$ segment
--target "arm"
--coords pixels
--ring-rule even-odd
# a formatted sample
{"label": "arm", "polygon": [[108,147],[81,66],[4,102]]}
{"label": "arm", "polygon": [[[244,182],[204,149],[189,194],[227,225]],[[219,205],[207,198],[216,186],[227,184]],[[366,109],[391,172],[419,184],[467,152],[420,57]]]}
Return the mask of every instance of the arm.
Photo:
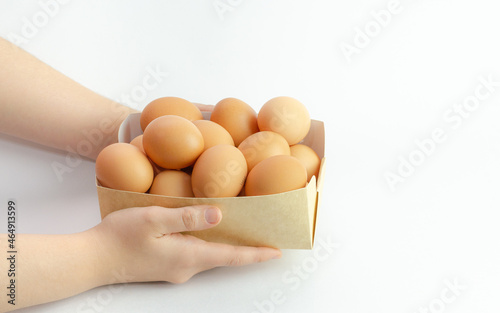
{"label": "arm", "polygon": [[[8,303],[10,299],[6,292],[0,295],[0,313],[68,297],[92,288],[112,283],[154,281],[184,282],[196,273],[218,266],[244,265],[268,260],[281,255],[279,250],[269,248],[239,247],[207,242],[194,237],[182,235],[180,231],[204,229],[218,225],[221,218],[220,211],[216,208],[216,214],[208,214],[205,220],[206,206],[173,209],[154,207],[125,209],[108,215],[99,225],[85,232],[67,235],[17,235],[16,240],[17,253],[15,257],[16,277],[7,277],[11,264],[7,236],[0,233],[0,282],[4,291],[10,284],[10,279],[15,279],[16,295],[15,306]],[[85,135],[100,130],[103,134],[98,143],[89,151],[81,155],[94,159],[105,146],[115,141],[119,125],[133,110],[98,95],[44,64],[32,56],[0,38],[0,131],[18,137],[62,150],[71,150],[79,152],[79,144],[87,140]],[[211,110],[212,106],[196,105],[202,110]]]}
{"label": "arm", "polygon": [[[106,98],[90,90],[67,77],[6,40],[0,37],[0,132],[58,149],[76,153],[94,160],[103,148],[117,141],[118,128],[122,122],[129,114],[137,111]],[[212,111],[213,105],[194,104],[202,111]]]}
{"label": "arm", "polygon": [[[118,128],[121,123],[133,110],[97,94],[72,80],[6,40],[0,38],[0,132],[62,150],[75,151],[86,158],[95,159],[100,151],[106,146],[116,141]],[[89,134],[95,134],[91,149],[86,149],[82,143],[88,140]],[[98,136],[98,132],[103,136]]]}
{"label": "arm", "polygon": [[[277,249],[261,247],[245,247],[207,242],[195,237],[179,234],[183,231],[201,230],[216,226],[222,218],[220,210],[210,206],[195,206],[174,209],[158,207],[132,208],[116,211],[105,217],[99,225],[85,232],[67,235],[18,235],[16,242],[18,253],[16,257],[16,306],[9,304],[6,292],[0,295],[0,312],[4,312],[68,297],[99,286],[115,283],[158,281],[167,281],[175,283],[185,282],[195,274],[218,266],[237,266],[250,264],[280,257],[282,253]],[[7,254],[6,235],[0,235],[1,248],[0,261],[1,288],[5,290],[4,281],[10,265]]]}
{"label": "arm", "polygon": [[[8,239],[6,234],[0,234],[1,249],[0,270],[2,289],[8,291],[1,295],[0,312],[5,312],[41,303],[53,301],[74,295],[95,287],[103,285],[103,281],[106,277],[98,265],[98,255],[87,232],[65,235],[44,235],[22,234],[16,235],[16,254],[5,253],[9,250],[6,243]],[[16,297],[11,299],[10,292]],[[14,293],[10,291],[14,288]]]}

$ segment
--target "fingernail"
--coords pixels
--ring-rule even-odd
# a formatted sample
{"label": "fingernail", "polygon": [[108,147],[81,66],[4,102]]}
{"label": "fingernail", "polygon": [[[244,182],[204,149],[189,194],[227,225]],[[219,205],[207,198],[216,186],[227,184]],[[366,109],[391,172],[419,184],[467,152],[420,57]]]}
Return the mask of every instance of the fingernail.
{"label": "fingernail", "polygon": [[280,254],[277,254],[277,255],[272,258],[274,259],[280,259],[282,256],[281,252]]}
{"label": "fingernail", "polygon": [[205,212],[205,220],[210,224],[216,224],[219,220],[219,211],[217,208],[211,207],[213,208],[206,209]]}

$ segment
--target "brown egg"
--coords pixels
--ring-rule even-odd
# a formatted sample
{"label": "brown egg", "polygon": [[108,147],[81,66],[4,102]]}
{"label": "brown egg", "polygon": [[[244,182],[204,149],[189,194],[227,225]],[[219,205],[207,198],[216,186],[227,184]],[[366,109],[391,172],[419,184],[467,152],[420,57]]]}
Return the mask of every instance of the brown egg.
{"label": "brown egg", "polygon": [[220,125],[214,122],[206,120],[198,120],[192,122],[200,131],[203,137],[204,141],[204,151],[216,145],[221,144],[226,144],[234,146],[234,142],[230,134]]}
{"label": "brown egg", "polygon": [[146,153],[153,161],[153,162],[166,169],[180,169],[188,166],[194,163],[203,150],[204,146],[203,136],[196,126],[188,120],[182,117],[171,115],[158,117],[150,123],[146,128],[143,135],[143,143]]}
{"label": "brown egg", "polygon": [[191,177],[186,173],[182,171],[176,170],[165,170],[158,174],[154,179],[151,187],[149,193],[152,194],[177,197],[195,197],[192,191],[191,182]]}
{"label": "brown egg", "polygon": [[[140,135],[136,137],[129,143],[135,146],[143,153],[147,156],[143,146],[143,135]],[[153,167],[154,172],[155,176],[165,169],[162,168],[156,164],[148,157],[148,159]]]}
{"label": "brown egg", "polygon": [[308,182],[311,180],[312,176],[318,177],[321,160],[314,150],[308,146],[301,144],[297,144],[290,147],[290,155],[297,158],[305,167],[307,171],[308,175]]}
{"label": "brown egg", "polygon": [[163,97],[152,101],[146,106],[141,114],[140,121],[141,127],[143,131],[151,121],[161,116],[168,115],[175,115],[183,117],[191,121],[195,120],[199,120],[203,119],[201,111],[192,103],[184,99],[176,97]]}
{"label": "brown egg", "polygon": [[305,187],[307,182],[307,172],[305,168],[299,160],[291,156],[281,155],[277,155],[266,159],[256,165],[249,173],[246,181],[245,190],[245,195],[250,196],[267,195],[290,191]]}
{"label": "brown egg", "polygon": [[195,163],[192,174],[192,183],[193,191],[196,197],[207,197],[211,198],[222,197],[236,197],[240,192],[244,184],[247,173],[247,169],[246,160],[239,149],[231,145],[217,145],[205,151]]}
{"label": "brown egg", "polygon": [[289,145],[293,145],[299,142],[306,136],[309,131],[311,122],[309,114],[307,110],[303,104],[294,98],[282,96],[274,98],[265,103],[260,110],[258,116],[258,126],[261,131],[273,131],[282,135],[287,141]]}
{"label": "brown egg", "polygon": [[248,172],[258,163],[265,159],[275,155],[290,155],[290,148],[285,138],[279,134],[269,131],[263,131],[251,135],[244,140],[238,147],[245,157],[247,162]]}
{"label": "brown egg", "polygon": [[147,157],[136,147],[127,143],[115,143],[104,148],[97,157],[95,166],[96,176],[102,186],[114,189],[145,193],[151,186],[153,179],[153,169]]}
{"label": "brown egg", "polygon": [[135,146],[145,154],[146,154],[143,147],[143,135],[140,135],[136,137],[129,143]]}
{"label": "brown egg", "polygon": [[234,144],[237,146],[246,138],[252,134],[259,131],[257,123],[257,115],[254,109],[246,103],[236,98],[227,98],[218,102],[215,106],[211,115],[211,120],[224,127],[231,135],[234,141]]}

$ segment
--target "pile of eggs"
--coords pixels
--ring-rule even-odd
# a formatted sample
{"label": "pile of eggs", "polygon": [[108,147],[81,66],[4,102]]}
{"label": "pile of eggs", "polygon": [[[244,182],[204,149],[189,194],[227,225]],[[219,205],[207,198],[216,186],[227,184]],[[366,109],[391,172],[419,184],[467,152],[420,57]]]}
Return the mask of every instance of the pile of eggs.
{"label": "pile of eggs", "polygon": [[294,98],[282,96],[274,98],[265,103],[257,114],[253,108],[243,101],[233,98],[226,98],[216,104],[209,120],[204,120],[201,111],[192,103],[179,97],[165,97],[154,100],[145,107],[139,118],[143,134],[135,138],[129,143],[115,143],[104,148],[96,159],[96,177],[102,186],[120,190],[178,197],[202,197],[206,198],[269,195],[304,188],[313,175],[317,177],[320,165],[320,159],[313,149],[300,143],[309,132],[311,122],[309,114],[305,106]]}

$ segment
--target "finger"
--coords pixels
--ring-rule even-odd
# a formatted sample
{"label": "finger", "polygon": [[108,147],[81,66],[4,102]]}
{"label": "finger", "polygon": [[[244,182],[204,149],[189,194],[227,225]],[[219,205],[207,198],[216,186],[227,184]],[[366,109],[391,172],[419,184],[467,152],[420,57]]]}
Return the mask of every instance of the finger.
{"label": "finger", "polygon": [[282,254],[280,250],[275,248],[263,247],[234,246],[226,244],[206,242],[199,249],[201,264],[200,263],[201,270],[204,270],[216,267],[227,266],[240,266],[267,261],[273,259],[277,259],[281,258]]}
{"label": "finger", "polygon": [[222,217],[220,210],[216,207],[208,205],[199,205],[195,206],[190,206],[178,208],[164,208],[158,207],[157,211],[152,214],[156,215],[153,218],[156,225],[155,229],[162,234],[168,234],[186,231],[193,231],[206,229],[214,226],[218,224]]}

